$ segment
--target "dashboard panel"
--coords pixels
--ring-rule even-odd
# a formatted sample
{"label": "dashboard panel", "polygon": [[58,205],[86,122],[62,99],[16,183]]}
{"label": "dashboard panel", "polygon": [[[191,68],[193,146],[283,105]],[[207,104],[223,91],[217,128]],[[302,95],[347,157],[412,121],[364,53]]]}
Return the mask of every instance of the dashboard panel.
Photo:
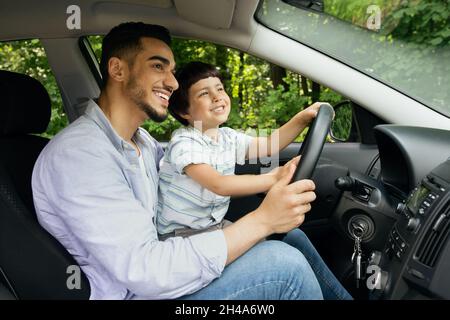
{"label": "dashboard panel", "polygon": [[378,125],[374,130],[380,155],[381,167],[381,180],[387,186],[395,189],[405,196],[418,184],[425,175],[438,165],[450,157],[450,131],[429,128],[392,125]]}
{"label": "dashboard panel", "polygon": [[[352,245],[347,247],[343,255],[350,257],[353,252],[345,252],[353,249],[355,230],[359,229],[362,241],[365,273],[363,279],[366,285],[350,289],[361,298],[381,299],[450,298],[450,278],[444,270],[450,268],[450,244],[447,240],[450,230],[450,199],[450,167],[450,131],[428,128],[393,125],[378,125],[374,129],[378,152],[364,173],[351,167],[347,175],[335,180],[335,186],[343,192],[332,217],[334,226]],[[340,270],[350,270],[345,279],[356,276],[355,267],[348,261]],[[437,225],[441,233],[436,234]]]}
{"label": "dashboard panel", "polygon": [[373,251],[368,266],[372,274],[367,284],[372,287],[374,297],[389,299],[412,299],[418,297],[423,297],[450,299],[450,276],[448,272],[450,265],[450,159],[438,166],[425,176],[422,180],[411,192],[406,200],[398,204],[397,211],[399,218],[391,230],[382,252]]}
{"label": "dashboard panel", "polygon": [[367,284],[371,292],[371,298],[380,299],[450,298],[450,277],[447,272],[450,264],[450,131],[417,127],[411,127],[391,125],[380,125],[375,128],[375,135],[380,152],[381,170],[381,181],[391,201],[392,207],[396,207],[397,218],[390,231],[381,251],[373,250],[367,264],[368,275]]}

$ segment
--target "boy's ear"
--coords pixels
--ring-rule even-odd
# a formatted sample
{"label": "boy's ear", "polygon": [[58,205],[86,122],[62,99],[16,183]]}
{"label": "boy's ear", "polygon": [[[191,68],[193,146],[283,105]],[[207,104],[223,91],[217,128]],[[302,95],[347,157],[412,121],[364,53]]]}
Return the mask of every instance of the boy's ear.
{"label": "boy's ear", "polygon": [[187,113],[180,113],[179,116],[186,120],[192,119],[191,118],[191,116]]}

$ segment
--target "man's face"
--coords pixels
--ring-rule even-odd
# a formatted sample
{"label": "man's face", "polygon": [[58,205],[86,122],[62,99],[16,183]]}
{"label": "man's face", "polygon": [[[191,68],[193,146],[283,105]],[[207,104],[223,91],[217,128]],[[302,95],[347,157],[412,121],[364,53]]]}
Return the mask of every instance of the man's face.
{"label": "man's face", "polygon": [[173,73],[175,66],[174,56],[170,48],[163,42],[157,39],[151,38],[141,38],[141,43],[142,49],[137,53],[129,67],[130,70],[128,80],[125,87],[125,94],[151,119],[157,122],[161,122],[166,119],[168,112],[169,99],[173,91],[178,88],[178,83]]}

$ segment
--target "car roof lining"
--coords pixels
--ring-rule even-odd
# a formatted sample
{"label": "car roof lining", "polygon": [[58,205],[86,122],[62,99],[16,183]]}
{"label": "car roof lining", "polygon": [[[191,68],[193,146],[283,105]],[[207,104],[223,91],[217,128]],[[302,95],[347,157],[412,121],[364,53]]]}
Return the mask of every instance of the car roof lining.
{"label": "car roof lining", "polygon": [[253,16],[258,4],[259,0],[248,0],[244,1],[230,0],[112,0],[105,1],[93,0],[80,0],[77,5],[79,6],[81,15],[81,28],[73,30],[67,28],[66,21],[70,14],[66,10],[71,4],[65,1],[44,0],[33,2],[22,0],[2,2],[0,6],[0,40],[11,40],[35,38],[56,38],[77,37],[94,34],[105,34],[114,26],[122,22],[131,21],[142,21],[148,23],[165,25],[175,36],[183,36],[207,40],[209,33],[216,31],[225,31],[237,36],[244,34],[251,35],[254,28],[251,24],[257,22],[248,22],[249,19],[241,19],[235,24],[232,17],[242,15]]}

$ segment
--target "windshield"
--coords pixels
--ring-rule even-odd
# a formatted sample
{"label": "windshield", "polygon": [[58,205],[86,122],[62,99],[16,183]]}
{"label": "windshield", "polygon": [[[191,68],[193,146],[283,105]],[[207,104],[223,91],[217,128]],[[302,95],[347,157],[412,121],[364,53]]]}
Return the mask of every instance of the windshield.
{"label": "windshield", "polygon": [[[264,0],[255,15],[259,22],[276,31],[326,54],[373,77],[450,118],[450,6],[448,0],[423,1],[385,0],[326,0],[322,1],[278,0]],[[319,9],[303,8],[301,4],[320,2]],[[295,3],[295,6],[284,2]]]}

